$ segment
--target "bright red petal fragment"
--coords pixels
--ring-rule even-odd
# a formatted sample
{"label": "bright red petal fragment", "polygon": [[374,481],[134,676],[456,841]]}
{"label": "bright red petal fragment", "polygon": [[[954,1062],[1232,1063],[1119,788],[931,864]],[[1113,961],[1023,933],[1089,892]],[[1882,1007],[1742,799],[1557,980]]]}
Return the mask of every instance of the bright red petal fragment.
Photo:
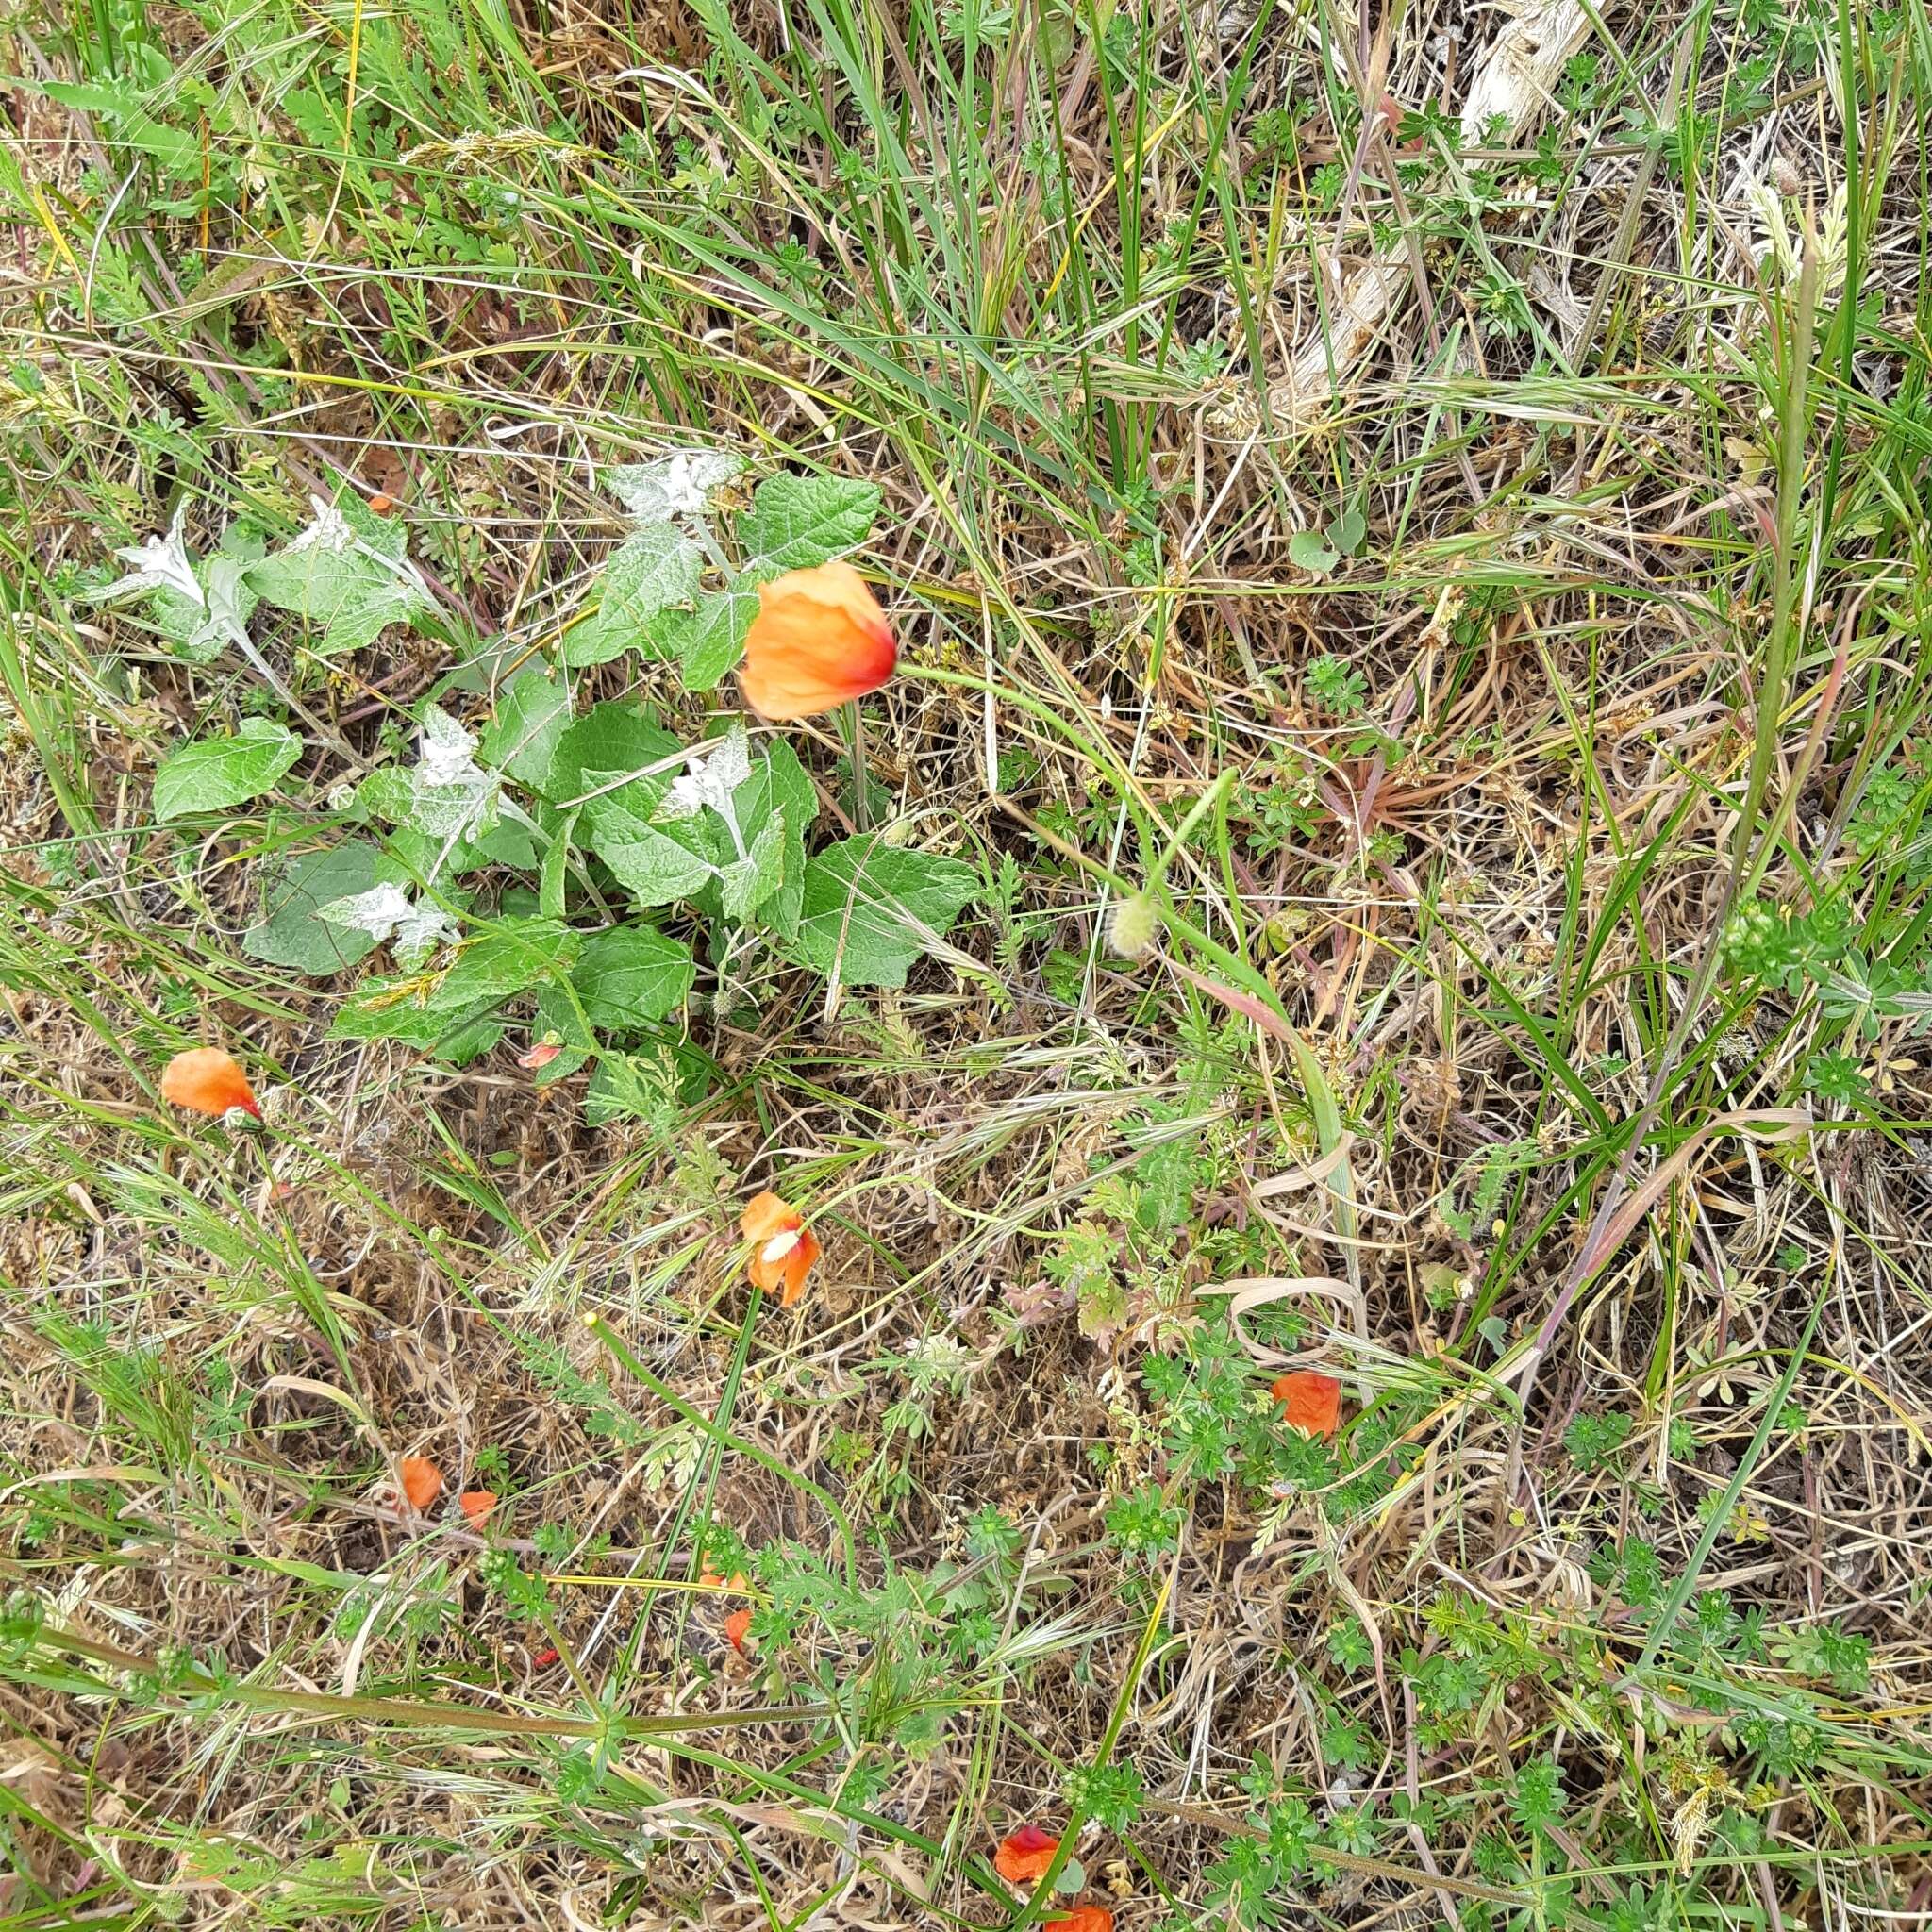
{"label": "bright red petal fragment", "polygon": [[1037,1824],[1027,1824],[1018,1828],[1002,1840],[994,1858],[995,1868],[1003,1878],[1015,1885],[1037,1882],[1049,1870],[1058,1850],[1059,1840]]}
{"label": "bright red petal fragment", "polygon": [[1295,1371],[1278,1377],[1271,1386],[1271,1393],[1282,1406],[1284,1422],[1290,1426],[1322,1439],[1333,1438],[1339,1426],[1341,1385],[1336,1378],[1316,1371]]}
{"label": "bright red petal fragment", "polygon": [[1045,1932],[1112,1932],[1113,1915],[1108,1908],[1093,1905],[1081,1905],[1074,1907],[1071,1911],[1044,1921]]}
{"label": "bright red petal fragment", "polygon": [[753,1610],[748,1607],[733,1612],[724,1620],[724,1633],[734,1648],[741,1655],[745,1654],[745,1641],[753,1618]]}

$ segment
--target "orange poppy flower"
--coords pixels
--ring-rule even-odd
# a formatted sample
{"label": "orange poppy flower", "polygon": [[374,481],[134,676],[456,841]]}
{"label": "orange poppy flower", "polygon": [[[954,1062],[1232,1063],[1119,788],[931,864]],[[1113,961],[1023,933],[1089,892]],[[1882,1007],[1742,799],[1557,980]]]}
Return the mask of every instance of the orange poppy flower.
{"label": "orange poppy flower", "polygon": [[218,1117],[238,1107],[259,1120],[261,1111],[240,1062],[223,1049],[208,1047],[178,1052],[169,1061],[161,1075],[160,1090],[163,1099],[184,1109]]}
{"label": "orange poppy flower", "polygon": [[760,608],[747,633],[741,682],[746,701],[763,719],[778,723],[827,712],[885,684],[896,667],[897,646],[891,626],[868,586],[850,564],[839,561],[788,573],[758,587]]}
{"label": "orange poppy flower", "polygon": [[1096,1905],[1085,1904],[1074,1907],[1070,1911],[1043,1921],[1044,1932],[1112,1932],[1113,1915],[1109,1909]]}
{"label": "orange poppy flower", "polygon": [[1037,1824],[1028,1824],[1021,1826],[1001,1841],[994,1858],[995,1869],[1002,1877],[1014,1884],[1036,1882],[1046,1874],[1058,1851],[1059,1840]]}
{"label": "orange poppy flower", "polygon": [[780,1289],[781,1307],[791,1307],[802,1297],[808,1274],[821,1257],[822,1248],[797,1210],[776,1194],[767,1191],[755,1197],[744,1209],[741,1222],[741,1234],[756,1246],[749,1263],[750,1279],[766,1293]]}
{"label": "orange poppy flower", "polygon": [[748,1606],[733,1612],[724,1621],[723,1632],[735,1649],[741,1655],[745,1654],[745,1641],[753,1618],[753,1610]]}
{"label": "orange poppy flower", "polygon": [[1336,1378],[1316,1371],[1295,1371],[1278,1377],[1271,1386],[1271,1395],[1283,1406],[1283,1419],[1289,1425],[1322,1439],[1333,1438],[1339,1426],[1341,1386]]}
{"label": "orange poppy flower", "polygon": [[459,1508],[473,1528],[481,1529],[495,1507],[499,1500],[495,1492],[486,1490],[463,1491],[458,1498]]}
{"label": "orange poppy flower", "polygon": [[403,1457],[399,1465],[401,1491],[411,1507],[420,1512],[427,1509],[441,1492],[444,1483],[442,1473],[433,1460],[418,1457]]}

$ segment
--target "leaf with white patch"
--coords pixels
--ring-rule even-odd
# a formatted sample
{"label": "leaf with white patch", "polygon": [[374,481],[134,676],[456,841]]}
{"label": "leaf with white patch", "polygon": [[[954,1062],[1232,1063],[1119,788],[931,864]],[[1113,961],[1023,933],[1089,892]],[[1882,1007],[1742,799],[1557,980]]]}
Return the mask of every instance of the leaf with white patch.
{"label": "leaf with white patch", "polygon": [[433,703],[423,710],[418,763],[410,775],[410,804],[405,823],[412,829],[440,840],[470,839],[494,823],[501,779],[475,763],[477,738]]}
{"label": "leaf with white patch", "polygon": [[726,866],[720,875],[722,908],[726,919],[742,922],[777,891],[784,881],[786,844],[786,822],[782,810],[771,810],[752,841],[746,856]]}
{"label": "leaf with white patch", "polygon": [[128,573],[94,594],[101,600],[154,591],[168,591],[197,608],[205,608],[207,599],[183,535],[186,504],[175,510],[167,532],[138,544],[115,549],[113,556],[134,566]]}
{"label": "leaf with white patch", "polygon": [[741,458],[729,451],[696,450],[674,452],[651,462],[619,467],[605,473],[604,484],[622,502],[633,521],[645,525],[663,524],[675,519],[701,517],[708,512],[710,496],[736,477],[743,467]]}
{"label": "leaf with white patch", "polygon": [[242,943],[247,957],[315,976],[327,976],[356,965],[373,950],[376,941],[367,935],[323,923],[320,909],[330,902],[370,890],[394,866],[372,841],[350,838],[334,846],[284,856],[266,862],[259,873],[260,917],[245,930]]}
{"label": "leaf with white patch", "polygon": [[262,600],[321,627],[323,648],[333,654],[364,648],[392,623],[406,622],[431,603],[425,584],[407,557],[407,535],[402,526],[375,517],[351,496],[334,505],[314,497],[312,521],[283,548],[248,568],[248,583]]}
{"label": "leaf with white patch", "polygon": [[751,769],[748,737],[742,724],[735,724],[725,737],[691,750],[685,772],[673,781],[662,800],[660,813],[667,819],[688,818],[708,808],[728,816],[731,812],[734,792],[749,777]]}
{"label": "leaf with white patch", "polygon": [[560,649],[561,662],[573,668],[603,664],[648,641],[645,634],[650,622],[665,609],[691,602],[698,588],[704,562],[702,551],[675,527],[662,524],[643,528],[625,541],[607,565],[597,587],[598,608],[565,633]]}
{"label": "leaf with white patch", "polygon": [[419,964],[441,945],[459,940],[460,929],[441,908],[430,903],[415,901],[395,883],[382,882],[364,892],[341,897],[321,908],[320,917],[330,923],[368,933],[375,942],[390,941],[397,962],[407,968]]}

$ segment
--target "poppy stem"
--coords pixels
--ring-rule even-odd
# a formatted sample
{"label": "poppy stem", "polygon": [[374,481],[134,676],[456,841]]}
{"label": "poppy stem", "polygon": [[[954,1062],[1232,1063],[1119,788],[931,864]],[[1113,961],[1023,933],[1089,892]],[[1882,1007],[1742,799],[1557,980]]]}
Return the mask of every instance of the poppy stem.
{"label": "poppy stem", "polygon": [[855,831],[861,834],[871,829],[869,782],[860,701],[855,698],[840,708],[839,715],[853,779],[853,823]]}

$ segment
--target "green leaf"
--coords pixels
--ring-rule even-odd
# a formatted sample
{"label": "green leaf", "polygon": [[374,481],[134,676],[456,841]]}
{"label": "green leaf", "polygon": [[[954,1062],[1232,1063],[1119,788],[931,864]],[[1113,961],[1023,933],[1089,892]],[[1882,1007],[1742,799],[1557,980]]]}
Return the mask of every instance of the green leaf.
{"label": "green leaf", "polygon": [[[684,747],[645,710],[619,702],[600,703],[566,729],[558,741],[543,787],[544,795],[561,806],[576,800],[603,780],[587,778],[587,774],[640,773],[681,756]],[[669,787],[675,767],[668,764],[649,781],[659,797]]]}
{"label": "green leaf", "polygon": [[554,834],[542,858],[539,882],[540,914],[544,917],[560,920],[564,916],[569,867],[578,814],[572,811]]}
{"label": "green leaf", "polygon": [[881,493],[876,485],[841,478],[780,474],[758,485],[752,504],[740,519],[736,529],[746,553],[746,575],[763,577],[819,564],[859,547],[868,540],[880,508]]}
{"label": "green leaf", "polygon": [[667,612],[653,624],[651,637],[654,655],[679,662],[687,690],[710,691],[736,665],[741,656],[744,639],[758,608],[755,581],[747,575],[724,591],[700,596],[693,610]]}
{"label": "green leaf", "polygon": [[704,563],[702,552],[674,525],[666,524],[643,528],[625,541],[605,568],[598,585],[599,604],[593,614],[567,630],[560,648],[561,662],[574,668],[599,665],[648,641],[645,633],[651,620],[669,608],[690,602],[697,590]]}
{"label": "green leaf", "polygon": [[322,648],[332,655],[366,648],[391,624],[406,622],[429,604],[426,589],[407,559],[407,534],[403,526],[375,516],[349,491],[333,506],[318,506],[315,519],[291,544],[248,568],[247,583],[261,599],[323,628]]}
{"label": "green leaf", "polygon": [[548,919],[506,920],[466,944],[427,1002],[431,1009],[441,1012],[529,991],[547,982],[577,958],[580,935]]}
{"label": "green leaf", "polygon": [[722,909],[726,919],[742,923],[782,884],[787,837],[783,812],[774,810],[769,813],[753,840],[745,857],[724,867],[720,878]]}
{"label": "green leaf", "polygon": [[438,1009],[424,1004],[425,982],[419,974],[368,981],[336,1011],[329,1037],[363,1040],[392,1040],[459,1066],[490,1050],[502,1036],[503,1024],[490,1017],[493,1002],[487,1002],[460,1013]]}
{"label": "green leaf", "polygon": [[1317,576],[1326,575],[1333,571],[1340,559],[1336,551],[1330,548],[1321,533],[1312,529],[1300,529],[1291,535],[1289,548],[1291,562],[1298,568]]}
{"label": "green leaf", "polygon": [[586,1121],[594,1127],[614,1119],[642,1119],[667,1134],[675,1129],[689,1108],[704,1098],[707,1082],[702,1063],[661,1042],[634,1053],[603,1055],[591,1080],[585,1105]]}
{"label": "green leaf", "polygon": [[157,818],[164,823],[193,812],[223,809],[252,799],[274,787],[302,755],[303,740],[285,725],[259,717],[246,720],[235,736],[192,742],[174,753],[158,769],[152,796]]}
{"label": "green leaf", "polygon": [[403,883],[404,869],[386,858],[373,841],[352,838],[335,845],[268,860],[260,874],[261,917],[242,935],[242,951],[256,959],[314,976],[326,976],[355,965],[374,950],[376,941],[369,933],[322,920],[319,908],[342,898],[369,891],[380,883]]}
{"label": "green leaf", "polygon": [[802,915],[792,951],[803,962],[849,985],[904,986],[908,967],[950,928],[959,912],[981,890],[977,872],[955,859],[886,846],[874,835],[865,835],[837,843],[813,858],[805,871]]}
{"label": "green leaf", "polygon": [[803,903],[806,833],[816,821],[820,809],[817,790],[789,741],[775,738],[749,778],[734,794],[734,808],[741,825],[758,824],[767,813],[781,814],[786,830],[778,887],[759,908],[763,923],[787,941],[796,934]]}
{"label": "green leaf", "polygon": [[140,91],[125,79],[106,82],[39,82],[37,90],[55,101],[82,112],[107,116],[123,142],[150,156],[165,175],[187,181],[200,178],[202,151],[194,136],[155,119],[142,106]]}
{"label": "green leaf", "polygon": [[592,935],[586,942],[572,980],[592,1024],[625,1031],[663,1018],[680,1006],[695,980],[695,964],[690,946],[646,924],[633,924]]}
{"label": "green leaf", "polygon": [[618,802],[600,800],[591,807],[591,848],[630,893],[640,908],[678,902],[703,888],[714,875],[713,867],[694,851],[646,823]]}
{"label": "green leaf", "polygon": [[501,771],[541,792],[560,740],[571,724],[570,698],[563,680],[534,661],[510,677],[498,691],[495,720],[483,731],[476,757],[483,766]]}
{"label": "green leaf", "polygon": [[1354,557],[1359,550],[1367,535],[1367,519],[1359,508],[1353,506],[1339,512],[1327,526],[1326,535],[1335,549],[1344,556]]}

